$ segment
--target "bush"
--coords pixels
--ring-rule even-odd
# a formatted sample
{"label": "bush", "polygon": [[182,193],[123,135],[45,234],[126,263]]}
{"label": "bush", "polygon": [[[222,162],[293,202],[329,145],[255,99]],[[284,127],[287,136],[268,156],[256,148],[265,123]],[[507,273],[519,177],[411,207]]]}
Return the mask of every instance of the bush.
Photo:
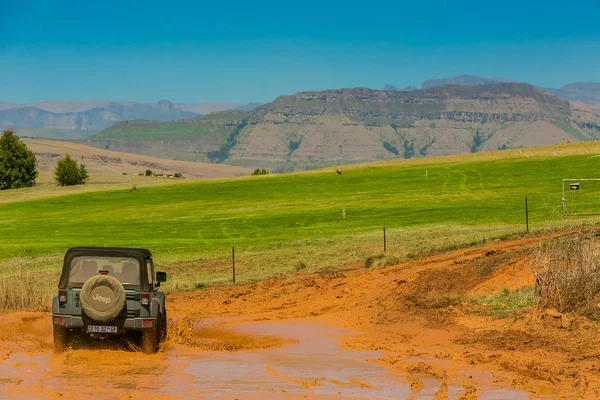
{"label": "bush", "polygon": [[397,265],[401,263],[400,258],[392,255],[387,255],[382,253],[377,255],[369,256],[365,261],[365,268],[378,267],[385,267]]}
{"label": "bush", "polygon": [[12,131],[5,131],[0,139],[0,190],[9,189],[13,189],[34,186],[37,175],[37,161],[34,155],[18,137],[16,137]]}
{"label": "bush", "polygon": [[145,176],[152,176],[153,174],[151,170],[149,169],[148,168],[145,172]]}
{"label": "bush", "polygon": [[250,175],[267,175],[270,173],[267,170],[263,169],[258,169],[258,168]]}
{"label": "bush", "polygon": [[89,178],[85,165],[81,164],[80,165],[67,154],[65,158],[58,161],[57,165],[54,172],[57,183],[62,186],[68,186],[84,184]]}
{"label": "bush", "polygon": [[577,234],[558,239],[554,241],[540,246],[535,262],[534,270],[536,278],[536,282],[540,296],[539,306],[543,308],[553,308],[562,313],[569,312],[597,319],[599,315],[599,310],[597,306],[600,302],[600,252],[589,235],[583,234]]}
{"label": "bush", "polygon": [[84,183],[89,180],[89,176],[87,170],[87,169],[84,164],[80,164],[79,167],[79,171],[81,182],[82,183]]}
{"label": "bush", "polygon": [[174,174],[174,178],[181,178],[183,177],[181,173],[179,172],[178,172]]}

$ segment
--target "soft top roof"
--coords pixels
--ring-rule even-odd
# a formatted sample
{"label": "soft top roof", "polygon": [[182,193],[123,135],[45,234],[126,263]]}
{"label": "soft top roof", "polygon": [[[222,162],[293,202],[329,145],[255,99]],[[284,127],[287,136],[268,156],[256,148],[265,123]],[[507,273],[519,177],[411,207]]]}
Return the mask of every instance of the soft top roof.
{"label": "soft top roof", "polygon": [[151,258],[152,256],[149,250],[141,248],[122,248],[100,247],[76,247],[68,250],[66,254],[65,258],[86,255],[111,256],[126,256],[138,258],[140,257],[145,258]]}
{"label": "soft top roof", "polygon": [[126,257],[133,258],[139,261],[141,270],[140,279],[140,284],[139,288],[142,290],[149,290],[149,286],[146,269],[146,260],[152,257],[149,250],[140,248],[121,248],[99,247],[76,247],[68,250],[66,253],[64,258],[63,269],[59,283],[59,288],[66,288],[68,284],[69,268],[72,260],[76,257],[85,256],[112,257]]}

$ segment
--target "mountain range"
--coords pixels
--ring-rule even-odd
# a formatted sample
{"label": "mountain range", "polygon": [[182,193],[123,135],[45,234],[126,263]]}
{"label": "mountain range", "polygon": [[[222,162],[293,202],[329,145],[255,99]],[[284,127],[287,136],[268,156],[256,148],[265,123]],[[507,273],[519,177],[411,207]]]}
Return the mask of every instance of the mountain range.
{"label": "mountain range", "polygon": [[162,100],[155,104],[126,101],[51,101],[29,104],[19,104],[0,102],[0,126],[6,128],[15,128],[19,134],[26,136],[69,138],[87,137],[120,121],[138,119],[166,121],[200,117],[205,114],[212,112],[235,109],[251,109],[258,104],[218,103],[174,104],[167,100]]}
{"label": "mountain range", "polygon": [[467,85],[449,85],[409,91],[383,91],[361,88],[307,92],[279,97],[272,102],[248,111],[226,111],[209,114],[202,118],[185,119],[178,121],[126,121],[120,122],[87,139],[84,143],[106,149],[192,161],[205,161],[249,167],[262,167],[277,171],[288,171],[375,160],[400,159],[525,147],[574,141],[595,140],[600,137],[600,107],[568,102],[530,84],[514,83]]}
{"label": "mountain range", "polygon": [[[600,104],[600,83],[594,82],[578,82],[567,84],[558,89],[554,88],[539,88],[559,98],[567,100],[571,102],[580,102],[592,105]],[[508,83],[515,82],[508,79],[500,78],[490,78],[468,75],[460,75],[455,77],[425,80],[422,84],[422,88],[425,89],[448,85],[465,85],[470,86],[474,85],[495,84]],[[390,84],[386,84],[383,89],[387,91],[397,91],[395,90],[406,91],[414,90],[417,88],[409,87],[398,89]]]}

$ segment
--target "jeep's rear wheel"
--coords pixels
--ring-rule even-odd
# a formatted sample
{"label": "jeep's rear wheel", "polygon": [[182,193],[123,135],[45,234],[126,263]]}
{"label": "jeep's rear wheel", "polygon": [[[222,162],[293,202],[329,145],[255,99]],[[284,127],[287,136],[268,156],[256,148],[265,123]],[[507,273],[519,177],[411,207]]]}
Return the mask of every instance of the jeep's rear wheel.
{"label": "jeep's rear wheel", "polygon": [[153,329],[149,330],[142,331],[141,344],[141,348],[143,353],[148,354],[152,354],[157,352],[159,348],[160,339],[161,335],[160,322],[160,318],[158,318]]}
{"label": "jeep's rear wheel", "polygon": [[57,353],[61,353],[65,351],[68,344],[68,332],[66,328],[58,326],[53,326],[54,351]]}
{"label": "jeep's rear wheel", "polygon": [[161,317],[161,323],[160,328],[161,330],[160,335],[160,339],[161,341],[165,341],[167,337],[167,313],[165,308],[163,315]]}

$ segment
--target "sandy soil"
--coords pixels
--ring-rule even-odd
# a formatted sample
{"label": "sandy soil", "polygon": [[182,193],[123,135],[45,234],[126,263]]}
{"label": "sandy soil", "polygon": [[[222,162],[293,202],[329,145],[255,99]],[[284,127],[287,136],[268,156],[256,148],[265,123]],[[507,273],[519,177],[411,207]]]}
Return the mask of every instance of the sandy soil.
{"label": "sandy soil", "polygon": [[169,339],[157,355],[143,355],[127,342],[92,343],[91,349],[75,348],[63,354],[53,355],[49,313],[16,313],[0,316],[0,396],[31,398],[79,398],[83,397],[120,398],[277,398],[412,398],[417,399],[600,398],[600,347],[598,324],[550,311],[532,311],[517,313],[490,313],[486,305],[469,302],[447,305],[448,297],[480,295],[529,286],[534,282],[530,267],[533,247],[556,233],[488,243],[478,247],[446,253],[384,269],[364,269],[358,266],[329,274],[308,274],[289,279],[274,279],[247,286],[235,286],[171,294],[167,302],[170,320]]}

